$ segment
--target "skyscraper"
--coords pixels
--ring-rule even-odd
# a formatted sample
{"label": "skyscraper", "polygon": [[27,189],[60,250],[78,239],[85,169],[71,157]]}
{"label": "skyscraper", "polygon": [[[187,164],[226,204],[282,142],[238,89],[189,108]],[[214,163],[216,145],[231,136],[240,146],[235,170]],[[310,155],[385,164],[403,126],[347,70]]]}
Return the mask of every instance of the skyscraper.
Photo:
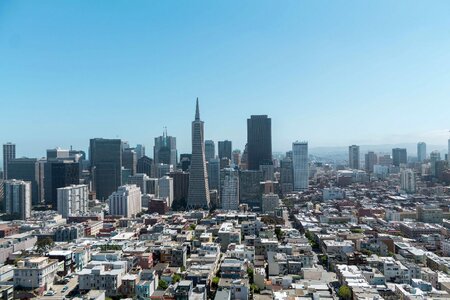
{"label": "skyscraper", "polygon": [[[426,159],[427,155],[426,148],[426,143],[424,142],[419,142],[417,145],[417,152],[418,162],[422,162]],[[450,146],[450,141],[449,144]]]}
{"label": "skyscraper", "polygon": [[247,170],[259,170],[261,165],[266,164],[272,162],[272,152],[271,129],[271,119],[266,115],[252,115],[247,121]]}
{"label": "skyscraper", "polygon": [[294,185],[294,191],[303,191],[308,189],[309,172],[308,155],[308,142],[297,142],[299,141],[293,143],[292,154],[293,152],[293,163]]}
{"label": "skyscraper", "polygon": [[4,200],[5,212],[9,215],[16,219],[25,220],[31,216],[31,183],[26,181],[18,180],[7,180],[3,182],[4,186]]}
{"label": "skyscraper", "polygon": [[53,161],[47,161],[44,166],[44,191],[45,203],[51,205],[54,210],[58,209],[57,208],[57,189],[59,188],[66,187],[72,185],[78,185],[80,172],[79,163],[69,161],[59,160],[55,160]]}
{"label": "skyscraper", "polygon": [[219,159],[225,158],[232,159],[232,142],[227,140],[223,141],[219,141],[218,144],[218,153]]}
{"label": "skyscraper", "polygon": [[39,204],[41,200],[39,192],[39,175],[38,170],[37,159],[33,158],[17,158],[8,161],[8,179],[14,179],[26,181],[31,183],[31,190],[32,204],[35,205]]}
{"label": "skyscraper", "polygon": [[153,160],[145,155],[137,160],[136,172],[139,173],[143,173],[150,177],[152,177],[154,172],[153,171]]}
{"label": "skyscraper", "polygon": [[200,208],[205,209],[209,209],[210,203],[208,181],[205,158],[204,133],[204,122],[200,120],[200,116],[198,99],[197,97],[195,119],[192,123],[192,156],[190,168],[189,187],[189,191],[187,205],[187,209],[196,209]]}
{"label": "skyscraper", "polygon": [[208,181],[209,185],[209,189],[211,190],[216,189],[214,190],[219,190],[220,172],[220,160],[217,158],[210,160],[207,165]]}
{"label": "skyscraper", "polygon": [[287,157],[286,157],[281,160],[280,167],[280,176],[281,190],[283,195],[285,195],[292,192],[293,190],[293,163],[291,158]]}
{"label": "skyscraper", "polygon": [[431,175],[436,177],[437,173],[436,172],[436,164],[441,160],[441,156],[439,151],[435,150],[430,153],[430,159]]}
{"label": "skyscraper", "polygon": [[356,169],[356,170],[360,169],[360,150],[359,146],[355,145],[351,145],[350,147],[349,145],[349,168],[352,169]]}
{"label": "skyscraper", "polygon": [[162,199],[165,199],[168,207],[170,208],[172,207],[174,195],[173,178],[172,178],[168,176],[164,176],[158,179],[158,197]]}
{"label": "skyscraper", "polygon": [[161,163],[176,166],[177,162],[177,157],[176,138],[171,136],[167,136],[167,129],[164,130],[163,135],[155,138],[154,153],[154,163],[159,164]]}
{"label": "skyscraper", "polygon": [[127,169],[131,170],[131,174],[133,175],[136,174],[137,160],[137,155],[135,150],[133,149],[135,148],[127,148],[123,150],[122,157],[122,166],[126,169]]}
{"label": "skyscraper", "polygon": [[9,143],[7,143],[3,145],[3,179],[8,179],[8,162],[11,160],[16,158],[16,149],[15,144]]}
{"label": "skyscraper", "polygon": [[214,141],[210,140],[206,140],[205,143],[205,160],[209,162],[210,160],[215,158],[215,146]]}
{"label": "skyscraper", "polygon": [[137,155],[137,159],[139,159],[145,156],[145,146],[144,146],[141,144],[137,144],[135,148],[136,154]]}
{"label": "skyscraper", "polygon": [[220,171],[220,179],[221,185],[220,183],[221,188],[220,197],[222,205],[222,209],[227,210],[238,210],[239,206],[239,176],[238,171],[231,168],[225,168]]}
{"label": "skyscraper", "polygon": [[448,139],[448,149],[447,156],[447,160],[450,166],[450,139]]}
{"label": "skyscraper", "polygon": [[407,162],[407,152],[406,148],[394,148],[393,150],[392,148],[392,153],[393,165],[396,166],[400,166],[400,164],[406,164]]}
{"label": "skyscraper", "polygon": [[376,154],[372,151],[369,151],[365,156],[365,168],[366,172],[371,173],[373,173],[374,169],[374,164],[375,166],[378,162],[378,159]]}
{"label": "skyscraper", "polygon": [[106,200],[121,184],[122,147],[121,139],[110,139],[96,138],[90,140],[90,150],[91,172],[93,179],[93,185],[98,199],[102,200]]}

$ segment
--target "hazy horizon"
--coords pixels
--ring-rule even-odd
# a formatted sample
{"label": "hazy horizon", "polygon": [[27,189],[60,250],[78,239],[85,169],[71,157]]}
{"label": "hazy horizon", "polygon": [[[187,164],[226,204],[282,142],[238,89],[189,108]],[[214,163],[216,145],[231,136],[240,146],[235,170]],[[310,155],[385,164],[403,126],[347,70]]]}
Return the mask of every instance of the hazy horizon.
{"label": "hazy horizon", "polygon": [[98,137],[127,139],[131,144],[144,144],[151,153],[154,139],[167,127],[169,135],[176,136],[179,153],[190,152],[191,143],[190,124],[194,117],[195,98],[199,96],[201,117],[205,124],[205,139],[233,141],[233,148],[243,149],[246,141],[246,120],[250,115],[265,114],[272,118],[272,138],[274,151],[286,151],[294,140],[308,140],[310,147],[412,143],[424,140],[428,144],[445,145],[450,136],[448,119],[450,87],[450,41],[448,32],[450,1],[436,1],[432,4],[419,1],[333,2],[311,1],[231,1],[221,2],[199,1],[86,1],[68,2],[55,0],[0,2],[0,96],[2,107],[0,144],[10,141],[17,144],[17,155],[45,155],[45,149],[55,147],[87,149],[89,138]]}

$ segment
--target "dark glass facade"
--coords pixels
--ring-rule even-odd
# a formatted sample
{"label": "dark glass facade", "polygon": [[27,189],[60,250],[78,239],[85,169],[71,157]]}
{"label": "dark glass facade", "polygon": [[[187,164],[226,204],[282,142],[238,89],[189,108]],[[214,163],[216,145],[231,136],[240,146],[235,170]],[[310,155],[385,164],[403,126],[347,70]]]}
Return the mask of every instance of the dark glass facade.
{"label": "dark glass facade", "polygon": [[271,129],[271,119],[266,115],[252,115],[250,119],[247,119],[247,136],[248,170],[259,170],[261,164],[262,165],[267,164],[272,162],[272,152]]}
{"label": "dark glass facade", "polygon": [[121,139],[107,139],[98,138],[90,140],[90,150],[91,172],[93,179],[93,186],[96,193],[97,199],[106,200],[121,184],[122,144]]}

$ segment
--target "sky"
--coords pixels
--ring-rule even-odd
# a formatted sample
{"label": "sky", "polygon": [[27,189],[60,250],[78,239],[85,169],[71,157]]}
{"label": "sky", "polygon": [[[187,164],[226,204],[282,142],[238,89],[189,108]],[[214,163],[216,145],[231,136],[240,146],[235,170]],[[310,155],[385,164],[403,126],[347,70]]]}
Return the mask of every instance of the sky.
{"label": "sky", "polygon": [[191,145],[191,123],[194,118],[195,100],[199,96],[201,117],[205,122],[205,139],[233,141],[233,147],[242,149],[246,141],[246,119],[252,114],[268,114],[272,119],[273,151],[287,151],[294,140],[307,140],[311,146],[345,146],[351,144],[367,145],[423,141],[444,146],[449,137],[450,85],[450,1],[299,1],[232,1],[195,1],[39,0],[1,0],[0,8],[0,143],[16,142],[18,156],[40,157],[45,155],[45,149],[58,147],[87,150],[89,139],[95,137],[120,138],[134,144],[144,144],[150,154],[154,137],[160,135],[166,125],[169,135],[177,137],[179,153],[189,152]]}

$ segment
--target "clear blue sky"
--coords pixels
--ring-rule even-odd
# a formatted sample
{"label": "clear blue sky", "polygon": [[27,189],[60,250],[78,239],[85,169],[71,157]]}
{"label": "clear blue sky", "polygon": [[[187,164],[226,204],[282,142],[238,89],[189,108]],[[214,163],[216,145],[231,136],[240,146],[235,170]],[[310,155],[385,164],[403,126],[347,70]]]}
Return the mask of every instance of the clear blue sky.
{"label": "clear blue sky", "polygon": [[273,119],[273,151],[286,151],[294,140],[309,140],[311,146],[322,146],[426,141],[435,144],[445,144],[448,137],[450,102],[450,1],[229,1],[161,1],[67,0],[41,1],[1,0],[0,5],[0,142],[16,142],[18,155],[43,156],[45,149],[57,146],[87,149],[90,137],[119,137],[133,144],[144,143],[150,153],[154,138],[167,126],[169,134],[176,136],[180,152],[190,151],[190,122],[194,119],[195,97],[199,97],[206,138],[215,140],[232,139],[234,148],[242,148],[246,139],[246,119],[252,114],[267,114]]}

